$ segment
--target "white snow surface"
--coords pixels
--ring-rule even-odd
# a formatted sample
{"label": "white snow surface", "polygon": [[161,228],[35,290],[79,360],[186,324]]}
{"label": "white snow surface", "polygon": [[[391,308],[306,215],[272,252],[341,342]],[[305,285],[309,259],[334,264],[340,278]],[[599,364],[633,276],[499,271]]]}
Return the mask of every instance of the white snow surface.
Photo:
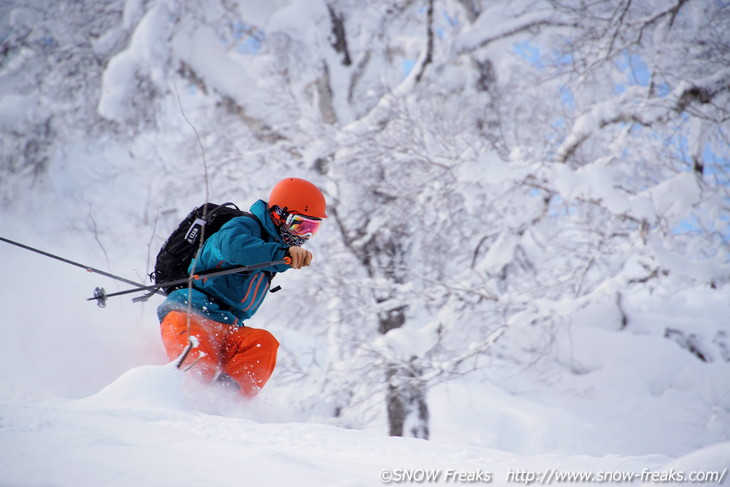
{"label": "white snow surface", "polygon": [[[2,404],[2,438],[5,445],[13,445],[2,455],[1,485],[171,485],[209,485],[214,486],[262,485],[362,486],[381,485],[387,480],[412,471],[415,479],[423,471],[429,471],[445,482],[457,474],[465,474],[464,479],[491,480],[491,485],[505,485],[521,471],[543,475],[548,472],[640,473],[644,471],[660,472],[667,466],[685,472],[713,468],[721,472],[730,456],[730,443],[719,444],[673,461],[662,455],[592,457],[586,455],[566,456],[544,455],[524,456],[489,448],[402,438],[389,438],[376,433],[350,430],[319,424],[267,421],[265,398],[254,404],[230,404],[226,414],[207,414],[190,407],[182,394],[183,374],[173,367],[148,365],[133,368],[97,393],[79,400],[60,399],[36,402],[15,402]],[[217,396],[219,403],[227,399]]]}

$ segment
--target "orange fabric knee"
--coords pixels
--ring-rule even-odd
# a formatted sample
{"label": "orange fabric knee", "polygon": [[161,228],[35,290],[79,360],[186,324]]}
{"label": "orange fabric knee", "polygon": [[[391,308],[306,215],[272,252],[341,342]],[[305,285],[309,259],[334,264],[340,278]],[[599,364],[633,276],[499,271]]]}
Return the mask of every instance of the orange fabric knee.
{"label": "orange fabric knee", "polygon": [[241,392],[244,396],[251,397],[255,396],[264,386],[272,374],[275,367],[279,343],[273,335],[265,330],[245,327],[235,329],[228,337],[224,352],[225,372],[235,380],[241,387]]}
{"label": "orange fabric knee", "polygon": [[[226,330],[220,328],[226,326],[194,314],[190,314],[178,311],[172,311],[166,315],[161,323],[161,332],[163,344],[170,360],[176,359],[188,344],[188,331],[199,340],[198,346],[192,349],[181,368],[196,362],[192,370],[205,381],[211,381],[216,375],[220,358],[220,351],[225,338]],[[188,315],[190,320],[188,325]]]}

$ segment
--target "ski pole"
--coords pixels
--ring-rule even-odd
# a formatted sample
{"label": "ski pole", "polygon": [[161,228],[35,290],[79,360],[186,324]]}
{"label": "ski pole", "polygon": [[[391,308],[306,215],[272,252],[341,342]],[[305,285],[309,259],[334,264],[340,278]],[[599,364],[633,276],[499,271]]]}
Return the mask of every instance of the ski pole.
{"label": "ski pole", "polygon": [[27,250],[73,265],[84,269],[88,272],[92,272],[135,286],[144,286],[144,285],[104,271],[76,262],[70,260],[23,244],[0,236],[0,240]]}
{"label": "ski pole", "polygon": [[238,273],[248,272],[271,266],[283,264],[288,264],[292,261],[287,257],[284,259],[256,264],[231,267],[227,269],[214,269],[198,273],[188,277],[155,284],[148,286],[143,286],[135,283],[137,288],[126,290],[108,294],[101,288],[96,288],[94,296],[86,299],[90,301],[95,299],[100,307],[104,307],[107,298],[143,291],[150,291],[143,296],[134,299],[133,302],[146,301],[153,294],[157,293],[164,294],[160,289],[166,287],[187,284],[191,281]]}

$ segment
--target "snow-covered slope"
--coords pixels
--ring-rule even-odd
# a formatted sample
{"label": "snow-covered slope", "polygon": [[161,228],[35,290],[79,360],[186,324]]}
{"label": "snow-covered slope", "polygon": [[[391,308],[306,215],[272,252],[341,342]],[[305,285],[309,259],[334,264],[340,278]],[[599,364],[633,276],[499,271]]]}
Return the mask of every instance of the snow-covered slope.
{"label": "snow-covered slope", "polygon": [[[319,424],[269,422],[258,418],[266,409],[265,397],[252,404],[238,404],[222,395],[215,398],[227,407],[226,415],[206,414],[190,408],[183,392],[183,374],[170,366],[144,366],[133,368],[97,393],[82,399],[3,403],[0,408],[3,419],[0,431],[4,452],[0,461],[0,485],[109,486],[231,486],[252,485],[285,486],[375,486],[389,482],[416,483],[428,477],[444,484],[469,483],[503,485],[586,471],[598,475],[635,475],[638,480],[643,472],[658,472],[667,467],[689,473],[697,469],[722,471],[730,455],[730,443],[720,444],[676,461],[661,455],[592,457],[588,456],[559,457],[552,455],[522,456],[492,449],[397,438]],[[206,391],[210,399],[217,393]]]}

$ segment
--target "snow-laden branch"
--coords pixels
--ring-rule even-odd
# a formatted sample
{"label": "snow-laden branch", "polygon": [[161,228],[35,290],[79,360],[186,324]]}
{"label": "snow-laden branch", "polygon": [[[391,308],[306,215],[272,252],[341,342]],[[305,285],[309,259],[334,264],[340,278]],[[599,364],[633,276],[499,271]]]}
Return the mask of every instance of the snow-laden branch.
{"label": "snow-laden branch", "polygon": [[[720,69],[711,75],[704,78],[685,81],[678,86],[671,95],[674,102],[673,109],[678,113],[682,113],[697,105],[715,104],[716,108],[721,112],[721,120],[726,120],[730,115],[730,107],[727,102],[730,99],[730,68],[725,67],[724,69]],[[727,101],[723,104],[716,104],[715,100],[723,95]]]}
{"label": "snow-laden branch", "polygon": [[460,55],[467,54],[488,46],[496,42],[511,39],[518,35],[526,33],[537,34],[540,30],[548,27],[561,28],[576,28],[579,24],[572,21],[567,21],[555,15],[554,11],[535,11],[515,17],[504,18],[500,15],[495,15],[493,9],[481,13],[477,20],[460,34],[454,45],[456,53]]}
{"label": "snow-laden branch", "polygon": [[[101,97],[98,103],[98,113],[107,119],[122,123],[127,123],[137,120],[145,107],[153,98],[150,93],[145,93],[140,89],[147,80],[150,85],[148,89],[153,91],[164,83],[169,56],[169,52],[166,48],[168,39],[172,32],[172,26],[168,20],[169,13],[165,7],[157,5],[146,13],[134,30],[128,48],[112,58],[103,72]],[[145,95],[149,95],[148,100],[139,100],[140,95]]]}
{"label": "snow-laden branch", "polygon": [[[634,123],[647,127],[652,127],[656,124],[663,124],[680,114],[694,108],[700,111],[701,105],[711,104],[719,97],[730,97],[730,68],[723,68],[705,78],[682,82],[665,98],[651,97],[649,91],[642,87],[633,87],[618,97],[592,105],[574,121],[568,134],[556,152],[556,159],[560,162],[567,162],[582,144],[608,126],[627,123]],[[729,108],[717,106],[721,113],[721,120],[730,116]]]}

